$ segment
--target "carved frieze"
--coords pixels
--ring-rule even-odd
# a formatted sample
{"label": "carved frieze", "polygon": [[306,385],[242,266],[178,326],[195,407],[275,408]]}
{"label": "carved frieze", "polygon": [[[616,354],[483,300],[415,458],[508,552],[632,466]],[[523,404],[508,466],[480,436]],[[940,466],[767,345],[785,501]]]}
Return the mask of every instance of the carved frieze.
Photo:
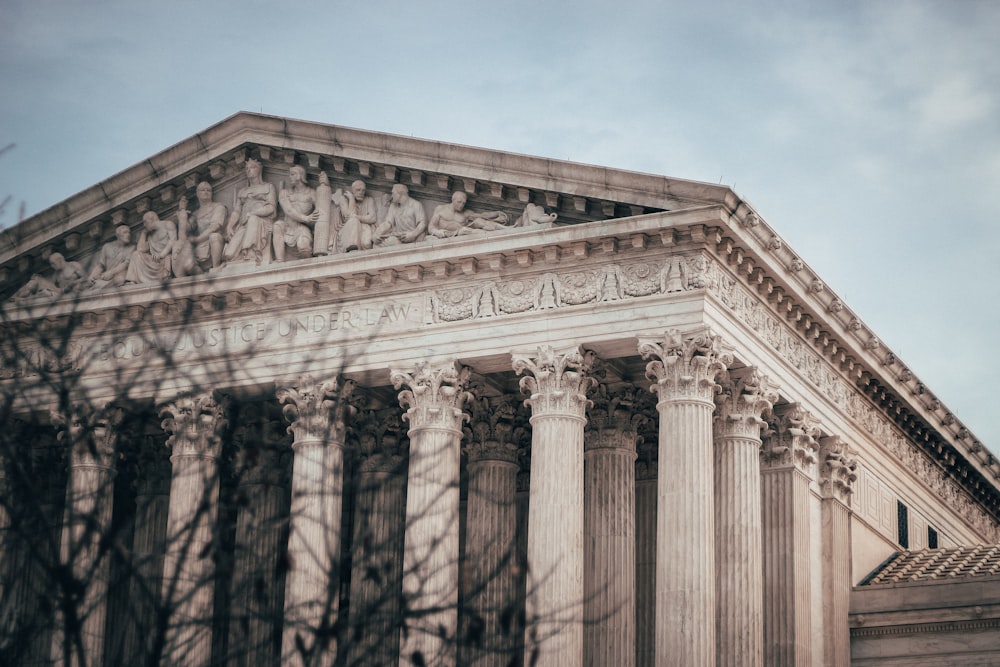
{"label": "carved frieze", "polygon": [[808,345],[804,342],[799,334],[764,307],[758,297],[745,288],[715,262],[709,264],[709,288],[733,313],[740,320],[755,330],[782,358],[808,378],[826,398],[841,409],[887,451],[896,457],[904,467],[918,476],[942,501],[962,514],[982,535],[1000,537],[1000,525],[977,503],[934,461],[903,435],[901,431]]}

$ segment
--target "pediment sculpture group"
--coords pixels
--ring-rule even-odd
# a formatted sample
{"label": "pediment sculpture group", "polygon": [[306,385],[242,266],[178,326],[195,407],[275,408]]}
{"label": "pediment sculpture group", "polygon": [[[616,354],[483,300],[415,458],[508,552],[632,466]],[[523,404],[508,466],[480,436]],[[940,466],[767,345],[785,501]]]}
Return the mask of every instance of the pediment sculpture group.
{"label": "pediment sculpture group", "polygon": [[154,284],[218,270],[226,265],[246,263],[256,265],[419,242],[428,237],[446,238],[554,223],[558,215],[530,202],[515,222],[503,211],[473,212],[466,209],[467,193],[455,190],[449,203],[438,205],[428,221],[423,204],[410,197],[407,185],[394,184],[388,202],[381,206],[368,192],[363,180],[355,180],[348,190],[332,191],[326,172],[320,172],[318,187],[308,186],[306,171],[301,165],[290,166],[288,186],[283,182],[280,190],[262,179],[262,164],[251,156],[245,164],[247,184],[238,190],[232,210],[213,200],[213,186],[205,180],[196,185],[197,209],[189,210],[186,196],[180,198],[175,219],[161,219],[154,210],[143,213],[143,226],[134,245],[130,226],[118,225],[114,240],[102,246],[87,270],[81,262],[68,260],[58,251],[50,255],[51,276],[36,274],[11,297],[16,301],[59,296],[82,291],[98,291],[130,284]]}

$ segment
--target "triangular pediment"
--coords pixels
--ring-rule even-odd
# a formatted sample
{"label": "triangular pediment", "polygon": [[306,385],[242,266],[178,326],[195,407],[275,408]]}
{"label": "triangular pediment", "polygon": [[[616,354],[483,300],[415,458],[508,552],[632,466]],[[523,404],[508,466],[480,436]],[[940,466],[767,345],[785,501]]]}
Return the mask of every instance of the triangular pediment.
{"label": "triangular pediment", "polygon": [[[0,258],[5,300],[36,274],[53,277],[49,259],[56,252],[71,262],[80,262],[88,276],[93,270],[102,246],[114,241],[116,226],[129,225],[133,244],[142,230],[142,218],[148,211],[177,225],[179,204],[186,197],[190,211],[197,209],[197,185],[205,181],[213,186],[212,198],[231,215],[241,190],[248,183],[245,170],[247,158],[260,160],[263,181],[278,190],[289,182],[289,169],[296,164],[305,169],[307,187],[317,188],[321,172],[327,176],[332,193],[349,192],[352,183],[361,179],[378,208],[379,219],[385,218],[393,184],[406,185],[412,198],[421,203],[428,218],[457,191],[467,196],[467,212],[501,213],[504,225],[514,230],[530,204],[539,223],[555,214],[556,222],[537,226],[541,229],[709,205],[721,205],[733,210],[740,204],[735,194],[727,187],[328,125],[242,112],[2,232],[5,241]],[[339,253],[335,230],[329,251]],[[280,204],[270,220],[282,218]]]}

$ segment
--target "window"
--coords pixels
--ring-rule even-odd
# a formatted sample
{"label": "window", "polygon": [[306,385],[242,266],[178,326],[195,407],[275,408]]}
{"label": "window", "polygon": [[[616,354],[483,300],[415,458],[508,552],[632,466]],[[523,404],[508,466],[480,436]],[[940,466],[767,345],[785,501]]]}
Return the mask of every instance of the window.
{"label": "window", "polygon": [[934,549],[938,548],[938,534],[936,530],[928,525],[927,532],[927,544],[928,548]]}
{"label": "window", "polygon": [[908,507],[901,502],[897,500],[897,542],[905,549],[909,549],[908,518]]}

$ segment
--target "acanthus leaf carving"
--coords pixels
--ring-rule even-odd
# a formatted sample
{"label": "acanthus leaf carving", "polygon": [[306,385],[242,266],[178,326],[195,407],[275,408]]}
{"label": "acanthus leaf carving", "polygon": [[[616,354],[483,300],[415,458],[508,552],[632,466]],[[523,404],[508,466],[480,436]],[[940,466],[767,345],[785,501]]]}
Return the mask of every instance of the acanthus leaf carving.
{"label": "acanthus leaf carving", "polygon": [[279,402],[284,405],[282,412],[289,423],[288,432],[294,434],[295,444],[318,441],[343,446],[347,424],[356,412],[356,408],[348,401],[356,385],[353,381],[340,378],[325,380],[317,380],[306,374],[293,385],[276,387],[276,396]]}
{"label": "acanthus leaf carving", "polygon": [[771,383],[767,376],[760,374],[756,367],[748,367],[739,371],[723,371],[719,380],[721,390],[716,399],[717,409],[714,421],[715,437],[738,437],[759,440],[761,428],[768,426],[763,418],[771,415],[773,405],[778,399],[777,385]]}
{"label": "acanthus leaf carving", "polygon": [[409,421],[411,428],[437,427],[459,430],[467,416],[463,411],[463,405],[473,397],[466,389],[472,370],[455,362],[433,367],[425,360],[416,364],[413,372],[394,370],[390,372],[390,379],[394,387],[398,390],[405,385],[407,389],[400,391],[398,398],[401,406],[407,410],[402,419]]}
{"label": "acanthus leaf carving", "polygon": [[639,341],[638,352],[643,359],[653,359],[646,365],[646,377],[652,381],[651,391],[657,393],[660,400],[693,399],[711,402],[719,387],[716,381],[717,376],[733,362],[732,349],[722,343],[721,336],[714,334],[708,327],[696,331],[683,333],[676,329],[667,330],[662,340],[644,339]]}
{"label": "acanthus leaf carving", "polygon": [[819,457],[820,461],[819,477],[821,489],[825,497],[837,499],[848,505],[850,496],[853,492],[853,485],[857,478],[857,462],[854,454],[850,449],[847,443],[839,436],[828,436],[820,439]]}
{"label": "acanthus leaf carving", "polygon": [[578,346],[556,351],[552,346],[539,346],[535,353],[512,353],[512,364],[514,371],[519,375],[530,373],[521,378],[519,385],[522,392],[531,395],[524,403],[532,408],[532,415],[556,413],[567,414],[583,418],[587,407],[591,404],[586,394],[597,383],[591,375],[594,357],[593,353],[582,353]]}
{"label": "acanthus leaf carving", "polygon": [[812,478],[819,449],[818,438],[820,434],[817,419],[799,403],[792,403],[775,410],[768,424],[769,429],[763,443],[761,459],[762,468],[780,468],[793,466]]}

